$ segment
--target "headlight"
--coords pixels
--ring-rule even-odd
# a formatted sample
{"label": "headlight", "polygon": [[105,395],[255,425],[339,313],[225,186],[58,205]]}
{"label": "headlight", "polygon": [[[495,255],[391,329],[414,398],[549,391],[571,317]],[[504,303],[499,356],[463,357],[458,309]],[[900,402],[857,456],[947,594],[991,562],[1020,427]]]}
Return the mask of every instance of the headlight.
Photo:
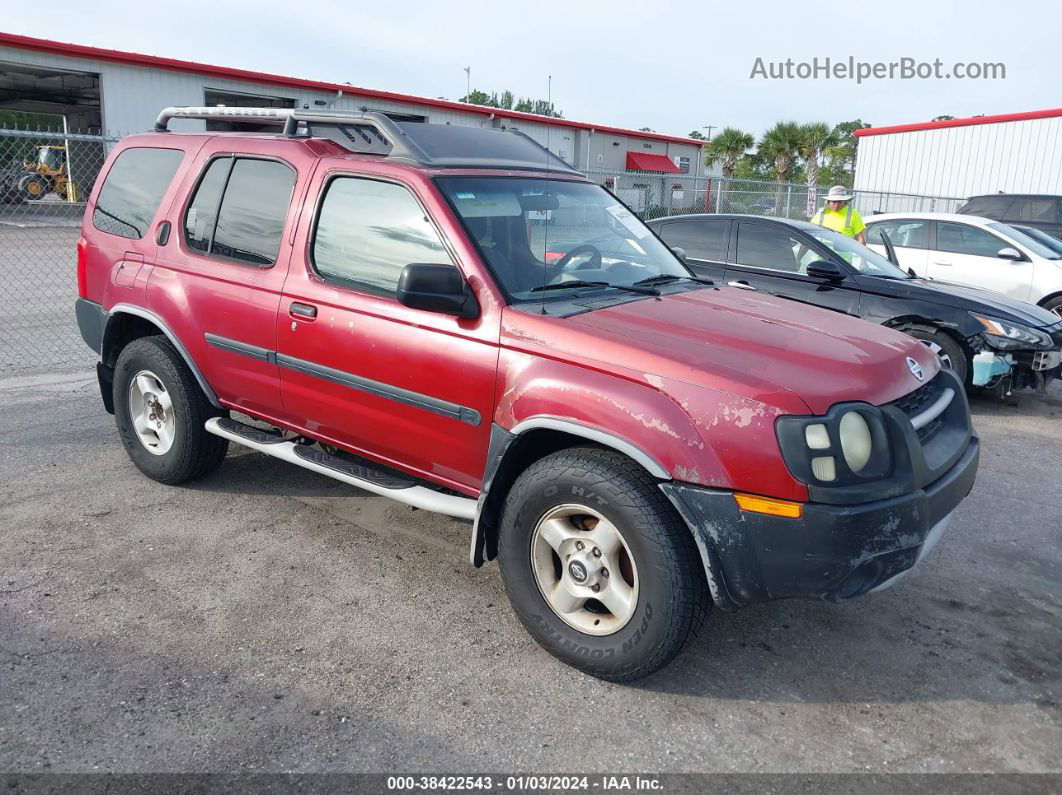
{"label": "headlight", "polygon": [[872,451],[872,441],[870,429],[865,419],[856,411],[850,411],[843,415],[839,425],[839,434],[842,453],[849,467],[854,473],[858,473],[864,469],[870,459]]}
{"label": "headlight", "polygon": [[787,466],[796,478],[805,484],[840,487],[887,477],[891,474],[892,459],[883,417],[876,407],[858,402],[834,406],[824,417],[780,417],[776,429],[783,457]]}
{"label": "headlight", "polygon": [[992,343],[1002,342],[1002,347],[1009,348],[1020,347],[1020,343],[1045,346],[1051,346],[1052,342],[1049,336],[1042,332],[1025,326],[983,316],[972,314],[972,317],[982,325],[985,334],[993,338]]}

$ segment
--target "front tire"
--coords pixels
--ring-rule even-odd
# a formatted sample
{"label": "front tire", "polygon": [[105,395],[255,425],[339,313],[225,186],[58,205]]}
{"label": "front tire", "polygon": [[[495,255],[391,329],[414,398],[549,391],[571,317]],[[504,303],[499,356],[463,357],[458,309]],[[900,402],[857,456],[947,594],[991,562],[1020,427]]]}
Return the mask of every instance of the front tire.
{"label": "front tire", "polygon": [[1044,303],[1043,308],[1062,319],[1062,296],[1058,296]]}
{"label": "front tire", "polygon": [[613,451],[596,448],[571,448],[538,460],[518,477],[507,498],[499,544],[499,563],[508,598],[523,625],[541,646],[567,664],[599,678],[622,683],[644,677],[671,662],[702,623],[710,606],[701,560],[690,533],[652,477],[631,460]]}
{"label": "front tire", "polygon": [[208,401],[180,355],[164,336],[151,336],[135,340],[123,348],[116,363],[113,384],[113,402],[118,430],[129,457],[142,473],[159,482],[172,485],[204,476],[218,467],[226,455],[229,441],[206,432],[205,421],[219,413]]}
{"label": "front tire", "polygon": [[918,340],[938,356],[943,366],[951,369],[964,385],[968,385],[970,376],[970,363],[968,355],[960,343],[945,332],[918,327],[903,329],[904,333]]}

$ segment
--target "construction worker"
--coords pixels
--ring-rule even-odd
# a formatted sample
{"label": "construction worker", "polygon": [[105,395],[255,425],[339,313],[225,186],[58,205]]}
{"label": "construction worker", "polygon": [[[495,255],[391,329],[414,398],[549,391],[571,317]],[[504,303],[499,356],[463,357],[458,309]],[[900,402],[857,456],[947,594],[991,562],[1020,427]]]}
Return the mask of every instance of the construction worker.
{"label": "construction worker", "polygon": [[811,222],[822,227],[833,230],[854,239],[860,243],[865,245],[865,224],[859,213],[851,206],[850,202],[853,197],[843,186],[837,185],[830,188],[827,195],[825,207],[821,209],[811,218]]}

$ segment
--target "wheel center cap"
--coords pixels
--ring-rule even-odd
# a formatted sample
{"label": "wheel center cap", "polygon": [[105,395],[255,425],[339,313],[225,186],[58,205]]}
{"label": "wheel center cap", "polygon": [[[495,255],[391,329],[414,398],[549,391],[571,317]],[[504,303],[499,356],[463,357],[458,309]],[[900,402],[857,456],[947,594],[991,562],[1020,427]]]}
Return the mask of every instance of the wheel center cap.
{"label": "wheel center cap", "polygon": [[577,584],[581,585],[586,584],[589,574],[585,565],[580,560],[571,560],[568,567],[570,578]]}

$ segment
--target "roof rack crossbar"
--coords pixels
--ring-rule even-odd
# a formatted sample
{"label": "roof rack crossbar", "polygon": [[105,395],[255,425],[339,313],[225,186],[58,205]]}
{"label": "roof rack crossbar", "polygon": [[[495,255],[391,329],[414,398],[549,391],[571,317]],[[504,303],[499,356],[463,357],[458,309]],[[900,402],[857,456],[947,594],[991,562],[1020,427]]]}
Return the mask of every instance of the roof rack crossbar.
{"label": "roof rack crossbar", "polygon": [[[277,125],[287,137],[300,135],[300,125],[304,126],[307,136],[328,138],[351,152],[378,155],[432,167],[486,167],[521,170],[541,170],[572,174],[580,174],[574,168],[523,132],[511,129],[505,132],[481,128],[396,122],[384,113],[375,111],[317,110],[288,108],[215,107],[167,107],[159,114],[154,130],[167,133],[170,119],[192,119]],[[366,128],[375,134],[376,140],[366,132]],[[436,154],[441,148],[448,154]]]}
{"label": "roof rack crossbar", "polygon": [[[394,121],[382,113],[369,111],[317,110],[280,108],[224,107],[167,107],[160,112],[154,129],[159,132],[166,132],[170,119],[195,119],[217,121],[274,124],[282,127],[282,135],[297,136],[300,124],[305,124],[312,137],[314,127],[370,126],[375,129],[391,147],[388,157],[401,158],[426,163],[431,159],[402,131]],[[351,151],[363,151],[355,143],[353,138],[347,136],[346,140],[335,140]]]}

